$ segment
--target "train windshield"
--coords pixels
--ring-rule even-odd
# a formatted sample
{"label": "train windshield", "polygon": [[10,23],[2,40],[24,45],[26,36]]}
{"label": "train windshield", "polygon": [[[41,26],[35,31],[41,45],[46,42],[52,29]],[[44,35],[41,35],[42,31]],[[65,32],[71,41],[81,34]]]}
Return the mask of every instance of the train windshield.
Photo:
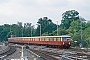
{"label": "train windshield", "polygon": [[62,37],[62,41],[70,41],[72,39],[69,37]]}

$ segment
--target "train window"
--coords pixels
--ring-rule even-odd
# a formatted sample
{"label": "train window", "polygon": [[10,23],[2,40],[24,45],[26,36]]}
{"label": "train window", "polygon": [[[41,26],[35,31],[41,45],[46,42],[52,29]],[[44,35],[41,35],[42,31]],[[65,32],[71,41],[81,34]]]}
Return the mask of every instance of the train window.
{"label": "train window", "polygon": [[40,40],[41,42],[41,38],[39,38]]}
{"label": "train window", "polygon": [[22,40],[24,41],[24,37]]}
{"label": "train window", "polygon": [[51,41],[51,38],[49,38],[49,41]]}
{"label": "train window", "polygon": [[37,38],[35,38],[35,41],[37,41]]}
{"label": "train window", "polygon": [[61,41],[61,38],[56,38],[56,41]]}
{"label": "train window", "polygon": [[41,41],[43,41],[43,38],[41,38]]}
{"label": "train window", "polygon": [[67,37],[67,41],[70,41],[72,39],[68,38]]}
{"label": "train window", "polygon": [[34,37],[33,40],[35,41]]}
{"label": "train window", "polygon": [[36,37],[35,39],[34,37],[35,41],[37,41]]}
{"label": "train window", "polygon": [[50,38],[50,41],[52,41],[52,38]]}
{"label": "train window", "polygon": [[39,38],[39,41],[41,41],[41,38]]}
{"label": "train window", "polygon": [[49,41],[52,41],[52,38],[49,38]]}
{"label": "train window", "polygon": [[50,42],[50,38],[48,38],[49,40]]}
{"label": "train window", "polygon": [[68,38],[66,37],[64,37],[63,36],[62,41],[70,41],[70,40],[69,36]]}
{"label": "train window", "polygon": [[31,41],[32,41],[31,37],[30,40]]}
{"label": "train window", "polygon": [[38,37],[37,39],[39,41],[40,41]]}
{"label": "train window", "polygon": [[25,39],[28,40],[28,38]]}
{"label": "train window", "polygon": [[24,40],[25,42],[25,37]]}
{"label": "train window", "polygon": [[40,37],[40,41],[43,41],[41,39]]}
{"label": "train window", "polygon": [[29,37],[28,39],[27,37],[28,41],[30,41]]}
{"label": "train window", "polygon": [[44,40],[45,42],[45,37]]}
{"label": "train window", "polygon": [[35,42],[35,37],[34,40]]}
{"label": "train window", "polygon": [[56,41],[58,41],[58,38],[56,38]]}
{"label": "train window", "polygon": [[48,38],[45,38],[45,41],[48,41]]}
{"label": "train window", "polygon": [[66,38],[67,37],[62,37],[62,41],[67,41]]}
{"label": "train window", "polygon": [[61,41],[61,38],[59,38],[59,41]]}
{"label": "train window", "polygon": [[24,39],[27,40],[27,38]]}
{"label": "train window", "polygon": [[52,38],[52,41],[54,41],[54,38]]}
{"label": "train window", "polygon": [[32,37],[31,40],[32,42]]}
{"label": "train window", "polygon": [[44,42],[44,37],[43,40]]}
{"label": "train window", "polygon": [[40,37],[39,40],[40,42]]}
{"label": "train window", "polygon": [[56,38],[54,38],[54,41],[56,41]]}
{"label": "train window", "polygon": [[34,37],[33,40],[34,42]]}
{"label": "train window", "polygon": [[24,37],[23,40],[24,42]]}
{"label": "train window", "polygon": [[34,42],[34,38],[32,38],[33,40]]}
{"label": "train window", "polygon": [[37,41],[40,41],[38,40],[40,39],[36,38]]}
{"label": "train window", "polygon": [[49,40],[50,42],[50,37]]}
{"label": "train window", "polygon": [[31,41],[30,37],[29,40]]}
{"label": "train window", "polygon": [[40,39],[36,38],[37,41],[40,41],[38,40]]}
{"label": "train window", "polygon": [[43,38],[41,38],[41,41],[43,41]]}
{"label": "train window", "polygon": [[44,37],[43,40],[44,42]]}

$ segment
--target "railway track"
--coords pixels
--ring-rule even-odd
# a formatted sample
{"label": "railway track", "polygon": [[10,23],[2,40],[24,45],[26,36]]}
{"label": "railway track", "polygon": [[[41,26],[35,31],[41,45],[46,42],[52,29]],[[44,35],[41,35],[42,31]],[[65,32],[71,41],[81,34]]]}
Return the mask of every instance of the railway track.
{"label": "railway track", "polygon": [[[83,50],[79,50],[78,52],[78,50],[64,49],[59,49],[51,48],[47,48],[44,46],[31,46],[30,44],[28,51],[33,52],[33,54],[37,56],[42,60],[90,60],[90,56],[88,53],[87,55],[85,51],[85,54],[84,52],[80,52]],[[20,48],[20,46],[14,46],[12,47],[19,48]]]}
{"label": "railway track", "polygon": [[47,53],[42,51],[32,50],[30,48],[30,50],[40,56],[40,58],[42,58],[44,60],[59,60],[53,57],[48,54],[45,54]]}
{"label": "railway track", "polygon": [[0,55],[0,60],[2,60],[9,55],[10,55],[16,51],[17,50],[13,47],[10,47],[10,50]]}
{"label": "railway track", "polygon": [[[31,48],[33,47],[30,47],[31,50],[37,54],[40,55],[41,53],[46,55],[52,58],[59,60],[90,60],[90,55],[83,53],[79,51],[75,51],[71,50],[67,49],[69,50],[65,49],[61,49],[63,50],[50,48],[43,47],[45,48],[41,47],[43,48],[39,47],[38,47],[34,46],[36,47]],[[41,56],[43,56],[42,54]],[[48,59],[47,58],[47,60],[48,60]]]}

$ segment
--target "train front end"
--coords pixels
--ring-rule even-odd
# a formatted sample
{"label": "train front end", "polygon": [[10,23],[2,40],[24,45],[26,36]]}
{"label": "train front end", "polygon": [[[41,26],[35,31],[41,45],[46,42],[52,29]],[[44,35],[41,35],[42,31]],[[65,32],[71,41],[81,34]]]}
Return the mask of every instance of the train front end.
{"label": "train front end", "polygon": [[71,36],[65,36],[67,37],[62,37],[62,44],[63,48],[70,48],[71,44],[72,46]]}

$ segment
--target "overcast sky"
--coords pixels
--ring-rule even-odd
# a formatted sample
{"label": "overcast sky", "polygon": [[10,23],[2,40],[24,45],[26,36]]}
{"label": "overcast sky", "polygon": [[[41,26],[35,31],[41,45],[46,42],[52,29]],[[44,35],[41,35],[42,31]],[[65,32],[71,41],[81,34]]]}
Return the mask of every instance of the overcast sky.
{"label": "overcast sky", "polygon": [[64,11],[72,10],[72,9],[77,11],[81,14],[78,14],[87,20],[90,20],[90,0],[0,0],[0,25],[7,23],[8,24],[13,24],[19,22],[17,21],[25,23],[28,22],[33,23],[31,24],[36,25],[37,22],[39,18],[47,17],[53,21],[55,24],[58,19],[59,24],[62,18],[62,13],[66,12]]}

